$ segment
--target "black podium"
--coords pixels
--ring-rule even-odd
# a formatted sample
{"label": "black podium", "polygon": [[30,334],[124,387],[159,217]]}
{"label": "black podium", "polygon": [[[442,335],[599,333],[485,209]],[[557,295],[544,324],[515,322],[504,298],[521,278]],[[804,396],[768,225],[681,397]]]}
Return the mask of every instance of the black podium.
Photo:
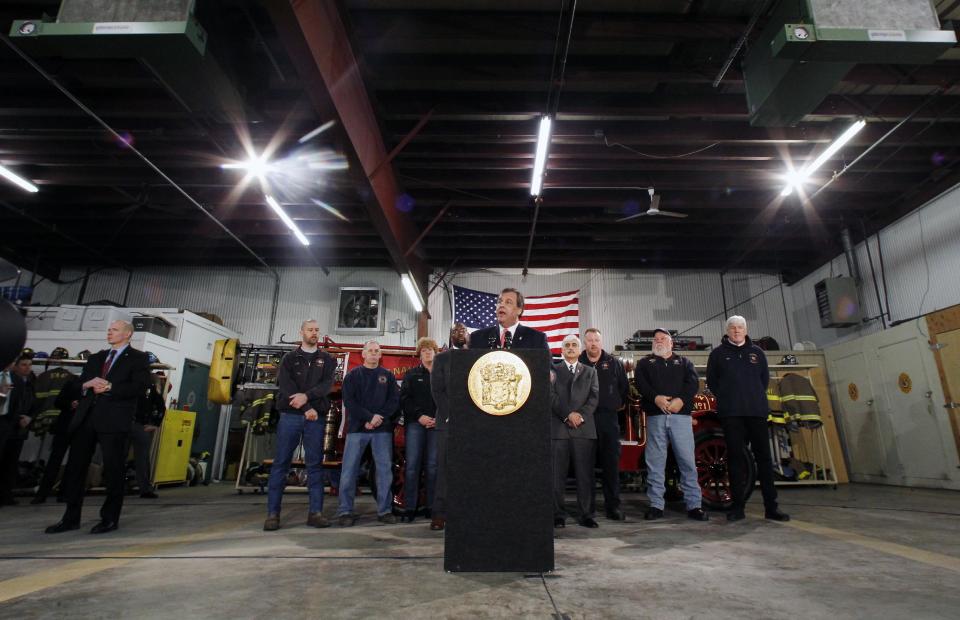
{"label": "black podium", "polygon": [[531,392],[525,404],[512,414],[500,416],[486,413],[472,402],[468,389],[468,376],[473,364],[489,350],[452,350],[449,380],[450,415],[447,457],[447,518],[445,534],[444,569],[453,572],[548,572],[554,569],[552,471],[550,428],[550,356],[546,350],[512,349],[526,363],[531,375]]}

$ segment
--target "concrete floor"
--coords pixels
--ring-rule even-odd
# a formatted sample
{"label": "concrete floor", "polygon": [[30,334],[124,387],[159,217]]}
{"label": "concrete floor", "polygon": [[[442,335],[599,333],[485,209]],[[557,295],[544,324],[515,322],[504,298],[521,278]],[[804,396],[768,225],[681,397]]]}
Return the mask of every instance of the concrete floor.
{"label": "concrete floor", "polygon": [[[97,496],[88,501],[82,530],[56,535],[43,535],[42,528],[58,520],[63,506],[53,502],[40,506],[23,505],[0,508],[0,618],[333,618],[400,617],[617,618],[957,618],[960,602],[960,493],[861,485],[781,489],[781,506],[795,518],[786,525],[759,519],[761,508],[754,497],[745,521],[731,525],[717,512],[709,523],[694,523],[677,511],[653,525],[641,520],[646,498],[633,494],[626,496],[627,522],[600,521],[600,529],[588,530],[568,523],[555,542],[557,571],[547,576],[514,574],[449,574],[442,572],[443,534],[429,531],[425,521],[387,526],[374,522],[372,497],[363,495],[356,506],[365,516],[353,529],[307,529],[305,495],[290,494],[285,502],[284,527],[277,533],[261,532],[266,500],[262,495],[237,495],[229,485],[161,490],[161,500],[128,499],[118,532],[94,537],[86,532],[96,521]],[[327,514],[336,506],[328,497]]]}

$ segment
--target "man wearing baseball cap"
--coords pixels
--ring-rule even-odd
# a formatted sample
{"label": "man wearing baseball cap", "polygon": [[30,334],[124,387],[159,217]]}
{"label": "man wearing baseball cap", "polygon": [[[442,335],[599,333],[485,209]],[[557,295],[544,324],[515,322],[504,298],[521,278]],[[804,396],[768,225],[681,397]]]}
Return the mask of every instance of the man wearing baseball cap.
{"label": "man wearing baseball cap", "polygon": [[704,522],[709,518],[703,510],[694,453],[695,446],[690,413],[693,406],[693,399],[699,389],[699,381],[693,362],[673,353],[673,338],[667,329],[658,327],[654,331],[652,354],[639,361],[635,369],[635,382],[642,399],[642,407],[647,416],[647,444],[645,450],[648,478],[648,497],[651,505],[644,516],[647,521],[664,517],[665,468],[669,446],[672,446],[680,472],[683,495],[688,518]]}

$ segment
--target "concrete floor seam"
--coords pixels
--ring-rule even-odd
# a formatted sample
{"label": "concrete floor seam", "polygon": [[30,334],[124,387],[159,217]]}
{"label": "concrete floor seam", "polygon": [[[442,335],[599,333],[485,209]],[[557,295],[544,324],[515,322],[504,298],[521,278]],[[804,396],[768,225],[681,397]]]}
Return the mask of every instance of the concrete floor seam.
{"label": "concrete floor seam", "polygon": [[543,573],[540,573],[540,579],[545,591],[554,610],[553,618],[556,620],[569,620],[570,617],[560,611],[552,594]]}

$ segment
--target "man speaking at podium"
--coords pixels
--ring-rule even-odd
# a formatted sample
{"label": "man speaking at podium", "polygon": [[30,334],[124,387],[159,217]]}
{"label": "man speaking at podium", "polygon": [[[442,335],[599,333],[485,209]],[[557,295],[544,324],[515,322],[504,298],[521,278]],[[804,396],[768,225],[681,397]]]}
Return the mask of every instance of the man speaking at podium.
{"label": "man speaking at podium", "polygon": [[470,335],[469,348],[474,349],[535,349],[540,348],[549,350],[547,339],[544,333],[518,323],[524,309],[524,297],[519,291],[513,288],[505,288],[501,292],[497,301],[496,309],[497,325],[477,330]]}

